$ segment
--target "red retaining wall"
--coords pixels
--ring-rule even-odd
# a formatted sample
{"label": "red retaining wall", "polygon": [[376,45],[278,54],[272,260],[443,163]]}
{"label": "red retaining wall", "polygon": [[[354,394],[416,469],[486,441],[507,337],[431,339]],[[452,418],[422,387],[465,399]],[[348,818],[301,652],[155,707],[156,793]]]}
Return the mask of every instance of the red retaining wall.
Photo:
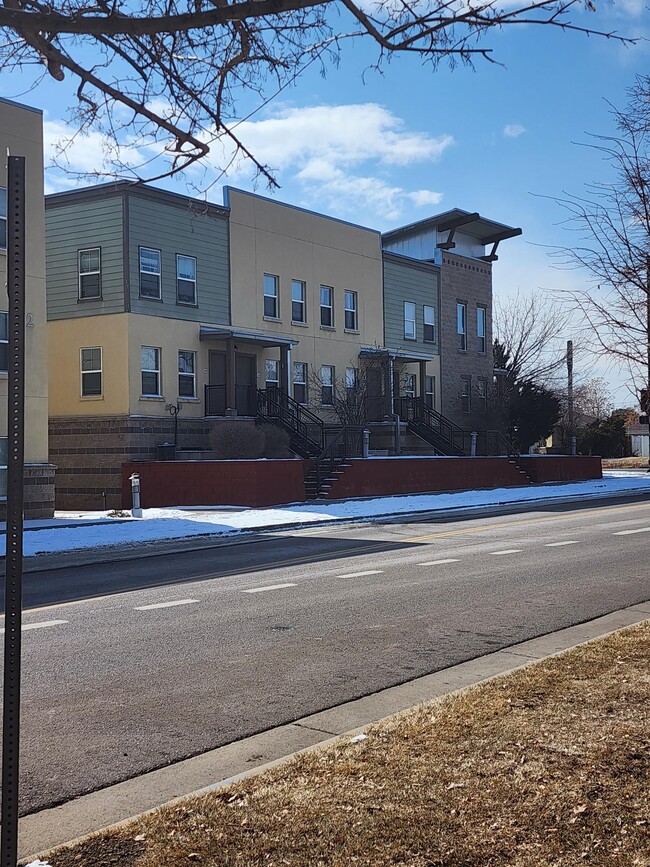
{"label": "red retaining wall", "polygon": [[520,457],[521,466],[535,482],[540,483],[552,481],[575,481],[602,478],[602,464],[600,456],[586,456],[547,455],[543,456]]}
{"label": "red retaining wall", "polygon": [[180,505],[224,505],[267,506],[305,500],[303,465],[302,460],[284,460],[252,461],[240,460],[236,461],[201,461],[133,462],[122,465],[122,508],[131,508],[131,484],[129,478],[133,472],[139,473],[141,481],[141,505],[145,508]]}

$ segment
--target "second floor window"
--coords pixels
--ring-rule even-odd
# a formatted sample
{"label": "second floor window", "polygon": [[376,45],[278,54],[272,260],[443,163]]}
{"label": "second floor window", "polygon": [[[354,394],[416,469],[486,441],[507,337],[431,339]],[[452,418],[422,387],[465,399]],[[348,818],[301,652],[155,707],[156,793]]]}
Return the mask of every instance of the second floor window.
{"label": "second floor window", "polygon": [[6,249],[7,243],[7,215],[6,192],[6,188],[0,186],[0,249]]}
{"label": "second floor window", "polygon": [[320,368],[321,392],[321,402],[323,406],[332,406],[334,402],[334,366],[324,365]]}
{"label": "second floor window", "polygon": [[415,303],[409,302],[404,302],[404,339],[415,340],[416,338],[416,307]]}
{"label": "second floor window", "polygon": [[8,312],[0,312],[0,372],[8,372]]}
{"label": "second floor window", "polygon": [[461,351],[467,351],[467,304],[459,302],[457,304],[457,323],[458,349]]}
{"label": "second floor window", "polygon": [[302,404],[306,404],[308,395],[307,388],[307,363],[293,362],[293,397],[295,401]]}
{"label": "second floor window", "polygon": [[141,297],[156,300],[161,300],[161,251],[154,249],[141,247],[139,252],[140,285],[139,289]]}
{"label": "second floor window", "polygon": [[486,323],[487,311],[485,307],[478,306],[477,309],[477,335],[478,353],[486,353]]}
{"label": "second floor window", "polygon": [[275,388],[279,387],[279,361],[271,359],[266,359],[264,363],[265,377],[265,388]]}
{"label": "second floor window", "polygon": [[141,395],[145,397],[161,397],[160,367],[160,349],[155,347],[141,346]]}
{"label": "second floor window", "polygon": [[80,353],[81,379],[81,395],[84,397],[94,397],[102,395],[102,347],[81,348]]}
{"label": "second floor window", "polygon": [[180,350],[178,353],[178,397],[192,398],[196,397],[196,353],[193,351]]}
{"label": "second floor window", "polygon": [[345,330],[358,331],[357,297],[357,293],[354,291],[346,290],[344,299],[345,303]]}
{"label": "second floor window", "polygon": [[298,323],[306,323],[306,286],[305,282],[297,280],[292,280],[292,321]]}
{"label": "second floor window", "polygon": [[79,300],[101,297],[101,252],[100,247],[78,250]]}
{"label": "second floor window", "polygon": [[321,285],[320,290],[320,325],[326,327],[334,327],[333,299],[333,288],[329,286]]}
{"label": "second floor window", "polygon": [[435,308],[431,306],[423,306],[424,325],[423,338],[425,342],[436,343],[436,320],[435,316],[436,312]]}
{"label": "second floor window", "polygon": [[197,266],[197,259],[193,257],[178,254],[176,257],[177,271],[177,302],[180,304],[197,305],[197,280],[196,276]]}
{"label": "second floor window", "polygon": [[264,274],[264,316],[270,318],[275,319],[279,319],[279,279],[276,275]]}

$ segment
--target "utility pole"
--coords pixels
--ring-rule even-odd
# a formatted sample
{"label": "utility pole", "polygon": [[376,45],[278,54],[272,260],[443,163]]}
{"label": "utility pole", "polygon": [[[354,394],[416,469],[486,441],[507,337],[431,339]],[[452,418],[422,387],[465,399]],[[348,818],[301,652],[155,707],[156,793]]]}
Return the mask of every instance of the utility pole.
{"label": "utility pole", "polygon": [[573,342],[568,339],[566,356],[567,366],[567,373],[568,379],[567,388],[568,422],[570,442],[570,455],[576,455],[576,440],[574,418],[573,381]]}
{"label": "utility pole", "polygon": [[650,472],[650,254],[646,258],[646,346],[647,350],[646,391],[646,406],[641,408],[642,412],[646,413],[647,417],[648,431],[648,467],[647,472]]}

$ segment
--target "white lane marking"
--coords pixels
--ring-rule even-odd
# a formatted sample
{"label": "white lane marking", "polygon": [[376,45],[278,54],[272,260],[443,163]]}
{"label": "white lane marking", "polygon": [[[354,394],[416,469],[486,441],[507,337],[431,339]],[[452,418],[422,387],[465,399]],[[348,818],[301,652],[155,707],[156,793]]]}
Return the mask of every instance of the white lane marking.
{"label": "white lane marking", "polygon": [[173,601],[153,604],[135,607],[134,610],[138,610],[141,611],[157,609],[191,604],[199,602],[199,600],[193,599],[184,599]]}
{"label": "white lane marking", "polygon": [[442,559],[426,562],[417,565],[424,566],[432,566],[445,564],[459,562],[459,559],[453,558],[446,559]]}
{"label": "white lane marking", "polygon": [[242,592],[250,594],[270,591],[293,587],[298,586],[294,583],[285,583],[283,584],[273,585],[269,586],[249,589],[242,591]]}
{"label": "white lane marking", "polygon": [[491,552],[489,553],[493,556],[507,555],[522,552],[522,549],[508,549],[506,550]]}
{"label": "white lane marking", "polygon": [[549,543],[545,543],[545,547],[558,547],[576,544],[580,544],[578,540],[572,540],[570,541],[564,541]]}
{"label": "white lane marking", "polygon": [[352,578],[378,574],[383,574],[383,570],[369,570],[357,572],[341,574],[336,577],[340,578]]}
{"label": "white lane marking", "polygon": [[[30,624],[22,624],[21,631],[31,630],[45,628],[53,626],[65,624],[70,621],[64,620],[52,620],[48,621],[37,622]],[[0,634],[5,634],[5,628],[0,629]]]}
{"label": "white lane marking", "polygon": [[613,533],[613,535],[628,535],[647,532],[650,532],[650,526],[645,528],[635,529],[631,529],[620,531]]}

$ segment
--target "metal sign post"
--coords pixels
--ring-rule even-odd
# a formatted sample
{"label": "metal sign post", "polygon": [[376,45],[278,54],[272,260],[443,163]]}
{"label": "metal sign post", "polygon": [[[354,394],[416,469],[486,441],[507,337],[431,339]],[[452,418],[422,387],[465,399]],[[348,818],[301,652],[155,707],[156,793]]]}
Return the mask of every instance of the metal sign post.
{"label": "metal sign post", "polygon": [[0,867],[17,867],[18,830],[19,744],[22,599],[23,535],[24,423],[25,289],[25,158],[9,156],[8,160],[7,205],[7,285],[9,306],[8,419],[7,507],[3,716],[2,747],[2,790],[0,852]]}

